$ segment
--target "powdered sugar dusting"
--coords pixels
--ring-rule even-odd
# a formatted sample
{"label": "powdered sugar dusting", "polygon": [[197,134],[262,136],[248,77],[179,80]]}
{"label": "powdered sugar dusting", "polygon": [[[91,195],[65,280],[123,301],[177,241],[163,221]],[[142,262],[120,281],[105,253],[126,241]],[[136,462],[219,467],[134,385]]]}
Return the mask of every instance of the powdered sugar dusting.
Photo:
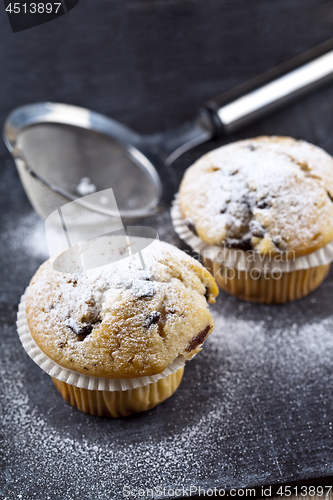
{"label": "powdered sugar dusting", "polygon": [[193,222],[200,237],[209,244],[237,246],[248,244],[260,252],[293,250],[300,255],[314,250],[333,238],[333,206],[330,197],[333,193],[333,160],[327,153],[305,142],[281,138],[260,138],[238,142],[225,146],[209,153],[196,162],[186,173],[180,189],[180,198],[183,215]]}
{"label": "powdered sugar dusting", "polygon": [[[192,259],[170,244],[137,238],[132,239],[134,247],[124,242],[124,238],[115,236],[98,238],[80,245],[82,252],[78,255],[73,246],[64,257],[69,263],[70,274],[53,272],[51,260],[36,283],[31,286],[31,293],[40,296],[54,289],[58,289],[54,298],[54,303],[61,299],[62,308],[53,307],[50,313],[55,322],[63,321],[71,315],[76,308],[82,316],[89,315],[89,311],[93,309],[89,316],[96,316],[102,312],[105,305],[112,307],[120,301],[125,302],[129,297],[136,298],[151,298],[164,281],[170,281],[170,273],[167,264],[163,262],[170,256],[179,261],[188,261]],[[92,249],[96,246],[97,256],[96,260],[97,264],[101,253],[105,259],[105,255],[108,251],[112,263],[86,271],[81,266],[81,258],[85,251]],[[143,249],[131,255],[136,244]],[[112,257],[123,259],[119,261],[112,262]],[[51,280],[55,280],[56,286],[52,285]],[[184,269],[184,275],[189,273]]]}
{"label": "powdered sugar dusting", "polygon": [[[306,299],[282,306],[261,306],[245,303],[221,293],[217,303],[212,309],[217,327],[205,343],[202,353],[186,365],[184,379],[174,396],[151,411],[125,419],[111,420],[96,418],[82,413],[66,404],[53,386],[50,377],[31,361],[22,348],[15,330],[16,310],[10,311],[10,304],[16,304],[28,281],[43,259],[48,257],[45,244],[43,251],[44,224],[34,213],[12,221],[2,234],[6,267],[4,287],[5,311],[11,322],[3,325],[1,339],[1,423],[4,429],[1,446],[3,458],[0,489],[3,500],[58,499],[117,500],[123,497],[123,487],[127,485],[134,488],[183,487],[188,491],[190,486],[238,488],[254,484],[261,485],[307,478],[331,476],[333,437],[332,423],[333,407],[332,391],[333,379],[332,363],[333,355],[332,341],[333,323],[331,296],[332,278],[328,278],[318,290]],[[172,229],[168,214],[159,216],[162,238],[180,244]]]}
{"label": "powdered sugar dusting", "polygon": [[[69,500],[79,498],[117,499],[122,497],[124,485],[134,488],[190,488],[191,484],[203,487],[241,487],[256,479],[261,484],[266,484],[279,477],[291,478],[288,456],[306,455],[309,436],[320,428],[326,444],[322,451],[329,465],[330,447],[333,439],[330,401],[322,399],[326,387],[332,386],[333,374],[330,368],[333,351],[333,315],[302,325],[290,315],[290,325],[286,329],[281,326],[279,308],[259,308],[266,311],[265,320],[252,320],[249,305],[237,302],[238,315],[230,314],[231,302],[223,300],[218,305],[224,316],[215,311],[216,330],[206,343],[202,354],[186,368],[183,383],[172,398],[152,411],[128,419],[113,421],[87,416],[65,404],[52,386],[50,379],[32,364],[27,366],[24,352],[17,346],[16,361],[12,363],[13,354],[12,337],[8,328],[4,337],[5,362],[2,368],[5,412],[3,422],[7,429],[4,448],[5,472],[9,489],[3,490],[5,498],[41,498],[59,498],[58,491]],[[307,400],[320,404],[316,427]],[[300,413],[307,413],[308,425],[300,429],[296,428]],[[282,428],[286,438],[281,449]],[[294,479],[297,479],[297,466],[293,466]],[[317,435],[318,447],[322,439]],[[201,404],[196,396],[201,393]],[[276,454],[271,449],[273,441]],[[289,306],[289,313],[296,310]]]}
{"label": "powdered sugar dusting", "polygon": [[27,215],[20,217],[20,221],[15,221],[15,223],[11,220],[5,221],[5,226],[1,234],[4,243],[10,246],[11,251],[14,252],[21,250],[25,254],[29,254],[29,257],[46,259],[49,257],[46,240],[45,231],[45,223],[33,211]]}
{"label": "powdered sugar dusting", "polygon": [[[103,236],[73,247],[53,260],[44,263],[33,278],[27,292],[27,318],[32,336],[44,353],[61,366],[86,375],[105,378],[134,378],[159,374],[180,355],[188,359],[198,350],[205,337],[213,328],[213,322],[207,306],[207,300],[212,300],[218,290],[209,273],[195,260],[169,244],[147,238],[131,237],[128,244],[125,236]],[[82,263],[87,260],[98,265],[86,271]],[[57,272],[56,263],[68,272]],[[188,347],[193,339],[197,342]]]}

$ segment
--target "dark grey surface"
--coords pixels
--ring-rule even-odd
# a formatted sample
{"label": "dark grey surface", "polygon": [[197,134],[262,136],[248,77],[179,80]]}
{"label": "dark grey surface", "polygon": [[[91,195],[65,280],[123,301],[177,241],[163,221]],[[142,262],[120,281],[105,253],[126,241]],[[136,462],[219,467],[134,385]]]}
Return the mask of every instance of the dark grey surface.
{"label": "dark grey surface", "polygon": [[[213,309],[217,328],[200,355],[187,366],[183,382],[174,397],[148,413],[115,421],[86,416],[66,405],[53,387],[50,379],[29,359],[20,346],[15,326],[17,304],[34,271],[45,258],[43,224],[31,210],[5,146],[0,143],[1,201],[1,378],[3,456],[0,490],[3,498],[98,499],[122,498],[122,486],[153,487],[240,487],[333,476],[333,402],[332,398],[333,356],[332,274],[318,290],[303,300],[284,306],[261,306],[245,303],[221,293]],[[291,0],[270,2],[263,0],[248,1],[98,0],[81,0],[78,6],[62,18],[28,31],[12,34],[8,20],[0,5],[0,120],[2,124],[9,110],[26,103],[49,100],[81,105],[112,116],[142,133],[150,133],[176,125],[187,119],[201,102],[323,41],[332,35],[333,2]],[[175,165],[179,178],[186,167],[203,153],[230,140],[265,134],[289,135],[310,141],[333,153],[333,90],[331,86],[223,141],[205,145],[183,156]],[[148,223],[158,228],[161,238],[186,249],[172,229],[168,213]]]}

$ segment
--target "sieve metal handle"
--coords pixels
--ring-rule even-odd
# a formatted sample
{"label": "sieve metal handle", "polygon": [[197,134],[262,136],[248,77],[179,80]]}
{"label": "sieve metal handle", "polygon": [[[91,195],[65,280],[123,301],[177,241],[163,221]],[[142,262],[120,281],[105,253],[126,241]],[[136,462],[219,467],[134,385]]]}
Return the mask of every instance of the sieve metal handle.
{"label": "sieve metal handle", "polygon": [[313,90],[333,79],[333,38],[320,45],[235,88],[208,101],[204,107],[210,111],[212,120],[214,124],[217,136],[234,132],[253,121]]}

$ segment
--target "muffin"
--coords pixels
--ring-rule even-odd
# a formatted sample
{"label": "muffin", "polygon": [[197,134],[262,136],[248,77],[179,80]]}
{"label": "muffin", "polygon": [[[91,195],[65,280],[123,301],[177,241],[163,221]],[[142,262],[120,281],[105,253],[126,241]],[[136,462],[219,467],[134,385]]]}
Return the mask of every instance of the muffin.
{"label": "muffin", "polygon": [[202,258],[206,266],[212,273],[222,289],[241,298],[266,303],[279,303],[300,298],[315,289],[327,275],[332,257],[333,223],[333,158],[324,151],[311,144],[286,137],[260,137],[255,139],[243,140],[217,149],[205,155],[186,171],[179,190],[179,207],[185,223],[203,244]]}
{"label": "muffin", "polygon": [[81,410],[94,415],[118,417],[144,411],[152,408],[172,395],[179,385],[184,371],[184,362],[200,351],[204,341],[213,329],[214,323],[207,302],[214,303],[218,288],[210,273],[197,261],[171,245],[156,240],[147,247],[141,237],[141,252],[128,256],[128,247],[123,238],[105,236],[85,243],[85,249],[97,248],[102,250],[104,260],[106,251],[122,260],[87,271],[82,269],[76,250],[67,252],[66,258],[71,267],[69,273],[59,272],[54,269],[54,260],[50,259],[43,264],[32,279],[26,294],[26,318],[30,333],[38,347],[60,370],[60,375],[53,379],[55,385],[66,401]]}

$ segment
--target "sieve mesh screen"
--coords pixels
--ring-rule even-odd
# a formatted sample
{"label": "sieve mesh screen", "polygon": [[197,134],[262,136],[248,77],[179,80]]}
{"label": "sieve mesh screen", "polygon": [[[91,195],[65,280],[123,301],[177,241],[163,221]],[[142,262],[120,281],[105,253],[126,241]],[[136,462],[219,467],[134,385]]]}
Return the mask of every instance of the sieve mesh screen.
{"label": "sieve mesh screen", "polygon": [[[88,130],[79,127],[61,124],[44,123],[33,125],[20,131],[17,143],[32,171],[49,183],[76,197],[84,195],[78,188],[83,178],[89,178],[89,186],[98,191],[109,188],[113,189],[119,210],[129,210],[142,209],[158,200],[158,190],[152,178],[140,167],[140,163],[127,149],[114,139],[96,131]],[[64,198],[53,192],[46,186],[36,179],[27,179],[31,174],[21,169],[21,178],[27,188],[29,197],[36,209],[43,217],[47,217],[52,210],[64,204]]]}

